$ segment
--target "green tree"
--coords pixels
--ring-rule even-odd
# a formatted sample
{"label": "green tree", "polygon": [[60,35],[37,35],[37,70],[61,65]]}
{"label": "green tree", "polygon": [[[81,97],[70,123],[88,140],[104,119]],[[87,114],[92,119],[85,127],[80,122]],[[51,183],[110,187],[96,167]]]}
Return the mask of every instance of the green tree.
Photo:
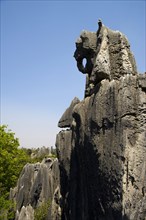
{"label": "green tree", "polygon": [[3,212],[8,209],[10,205],[9,198],[9,194],[10,188],[15,186],[18,179],[20,173],[24,165],[29,161],[29,157],[24,150],[19,148],[19,142],[18,138],[15,138],[15,134],[10,130],[8,130],[7,126],[1,124],[0,129],[0,219]]}

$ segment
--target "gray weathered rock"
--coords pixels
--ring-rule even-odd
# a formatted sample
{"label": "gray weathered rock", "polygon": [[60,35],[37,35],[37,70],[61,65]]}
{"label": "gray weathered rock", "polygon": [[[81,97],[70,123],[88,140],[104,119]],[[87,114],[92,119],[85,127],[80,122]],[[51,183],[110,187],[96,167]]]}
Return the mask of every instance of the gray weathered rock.
{"label": "gray weathered rock", "polygon": [[79,99],[75,97],[71,103],[69,107],[69,109],[68,107],[62,116],[58,123],[58,127],[62,128],[71,127],[72,121],[73,119],[72,114],[74,106],[80,102],[80,101]]}
{"label": "gray weathered rock", "polygon": [[[60,132],[57,137],[57,147],[61,176],[60,174],[62,201],[62,219],[71,220],[88,220],[92,219],[103,220],[142,220],[146,219],[146,196],[145,192],[146,184],[146,108],[146,78],[144,74],[138,74],[136,68],[135,60],[130,50],[130,46],[126,37],[118,31],[113,31],[106,27],[99,21],[99,29],[96,33],[85,31],[82,33],[76,43],[76,50],[74,56],[77,61],[77,66],[80,71],[87,74],[87,78],[85,95],[85,99],[77,104],[73,109],[73,120],[69,130]],[[82,63],[84,58],[88,59],[85,68]]]}
{"label": "gray weathered rock", "polygon": [[[59,162],[60,174],[60,190],[62,198],[61,203],[62,212],[64,216],[65,220],[66,218],[67,220],[66,211],[63,210],[67,208],[66,207],[67,202],[66,202],[68,198],[68,194],[70,185],[70,173],[71,157],[72,147],[71,143],[72,137],[72,131],[70,130],[64,130],[66,131],[61,131],[57,136],[56,141],[57,153]],[[63,219],[63,215],[62,218],[60,219]]]}
{"label": "gray weathered rock", "polygon": [[[44,202],[48,202],[50,203],[50,207],[48,207],[48,219],[56,220],[60,220],[54,216],[55,212],[51,210],[55,210],[54,209],[55,202],[54,196],[55,190],[59,188],[60,184],[59,169],[58,165],[58,161],[56,158],[55,160],[50,158],[44,158],[44,159],[41,163],[31,164],[26,164],[22,171],[17,184],[16,188],[12,190],[10,194],[12,199],[16,202],[16,219],[20,220],[27,219],[25,220],[33,219],[32,217],[34,213],[34,209],[38,207]],[[54,201],[52,205],[51,201]],[[59,204],[56,205],[59,206]]]}
{"label": "gray weathered rock", "polygon": [[142,90],[146,91],[146,71],[145,74],[139,74],[138,79],[139,86],[143,89]]}
{"label": "gray weathered rock", "polygon": [[[87,74],[87,78],[85,96],[91,95],[96,84],[100,82],[101,80],[106,79],[112,80],[113,79],[118,79],[126,74],[130,74],[134,75],[137,74],[136,66],[134,57],[130,50],[130,46],[127,39],[121,32],[117,31],[113,31],[103,25],[100,20],[99,27],[97,33],[85,31],[81,33],[80,37],[76,43],[76,50],[74,56],[77,62],[77,66],[80,72]],[[84,57],[87,61],[86,66],[83,66],[83,61]]]}
{"label": "gray weathered rock", "polygon": [[25,206],[22,207],[20,213],[17,211],[16,219],[21,220],[34,220],[34,210],[31,205],[29,205],[25,207]]}

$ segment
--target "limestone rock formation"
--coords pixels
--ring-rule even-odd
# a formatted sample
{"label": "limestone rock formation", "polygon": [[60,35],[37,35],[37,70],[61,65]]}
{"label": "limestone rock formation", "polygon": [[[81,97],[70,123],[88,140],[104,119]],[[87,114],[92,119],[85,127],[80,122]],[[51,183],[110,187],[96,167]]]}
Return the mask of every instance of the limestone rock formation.
{"label": "limestone rock formation", "polygon": [[70,127],[72,123],[73,119],[72,114],[73,109],[76,104],[80,102],[80,101],[76,96],[72,101],[68,109],[66,109],[66,110],[62,116],[58,123],[58,127],[63,128]]}
{"label": "limestone rock formation", "polygon": [[[80,102],[76,97],[59,121],[58,125],[62,128],[68,128],[59,132],[56,139],[56,144],[58,160],[53,161],[45,160],[41,163],[33,165],[27,164],[24,168],[19,179],[17,187],[11,193],[17,204],[17,213],[16,217],[20,220],[25,218],[26,214],[30,217],[26,220],[33,219],[33,213],[35,208],[40,205],[43,200],[51,200],[51,206],[48,210],[47,220],[146,220],[146,74],[139,74],[137,71],[134,57],[131,51],[127,38],[119,31],[113,31],[105,26],[99,21],[99,27],[97,32],[92,32],[86,31],[82,32],[76,43],[76,49],[74,55],[79,70],[86,75],[86,79],[85,98]],[[86,65],[82,64],[84,59],[86,59]]]}
{"label": "limestone rock formation", "polygon": [[16,215],[16,219],[21,220],[34,220],[34,210],[31,205],[29,205],[25,207],[25,206],[22,207],[20,213],[17,211]]}
{"label": "limestone rock formation", "polygon": [[58,160],[56,158],[55,160],[50,158],[44,158],[44,159],[40,164],[39,162],[35,164],[26,164],[22,171],[20,176],[18,182],[17,186],[13,189],[11,190],[10,194],[10,198],[16,202],[16,220],[33,220],[34,218],[34,209],[35,209],[45,203],[49,203],[47,217],[49,219],[55,220],[59,220],[60,218],[59,210],[60,204],[60,196],[59,181],[60,177],[58,164]]}
{"label": "limestone rock formation", "polygon": [[[127,39],[121,32],[117,31],[113,31],[103,25],[101,21],[99,21],[99,28],[97,33],[85,31],[83,31],[79,37],[76,42],[76,50],[74,56],[77,62],[77,66],[80,72],[87,74],[87,80],[86,87],[85,96],[91,95],[96,84],[98,84],[101,80],[106,79],[112,80],[113,79],[117,79],[124,75],[129,74],[136,75],[137,73],[135,61],[133,55],[130,50],[130,46]],[[83,59],[87,60],[85,67],[83,65]]]}
{"label": "limestone rock formation", "polygon": [[[145,191],[146,185],[146,91],[146,74],[138,74],[134,57],[130,50],[130,46],[126,37],[118,31],[113,31],[106,27],[99,20],[99,28],[96,33],[86,31],[82,32],[76,43],[76,50],[74,54],[79,71],[87,75],[85,94],[85,99],[76,104],[72,110],[73,120],[69,130],[62,131],[58,134],[56,143],[58,154],[60,170],[60,186],[62,197],[62,219],[71,220],[118,220],[122,219],[129,220],[146,220],[146,195]],[[84,57],[86,60],[86,66],[82,65]]]}

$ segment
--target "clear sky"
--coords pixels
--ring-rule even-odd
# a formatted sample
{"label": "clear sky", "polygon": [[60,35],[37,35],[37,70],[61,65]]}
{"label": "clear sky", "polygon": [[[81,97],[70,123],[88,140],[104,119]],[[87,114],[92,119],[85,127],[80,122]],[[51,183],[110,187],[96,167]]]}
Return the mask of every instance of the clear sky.
{"label": "clear sky", "polygon": [[1,124],[7,124],[20,140],[20,146],[27,147],[55,146],[56,135],[60,129],[57,128],[57,124],[60,118],[75,96],[82,100],[84,93],[85,76],[78,71],[73,55],[75,48],[75,41],[83,29],[93,31],[97,31],[97,21],[100,17],[105,25],[114,30],[118,30],[124,33],[130,41],[131,47],[136,59],[138,70],[143,73],[145,71],[146,49],[146,32],[145,28],[146,24],[146,6],[145,1],[57,1],[23,1],[3,0],[1,3]]}

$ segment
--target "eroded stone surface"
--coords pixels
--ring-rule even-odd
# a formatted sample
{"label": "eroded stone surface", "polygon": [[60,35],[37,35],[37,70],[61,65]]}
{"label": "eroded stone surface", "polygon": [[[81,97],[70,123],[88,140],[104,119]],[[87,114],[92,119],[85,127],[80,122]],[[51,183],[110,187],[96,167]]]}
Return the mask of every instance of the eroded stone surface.
{"label": "eroded stone surface", "polygon": [[73,119],[72,114],[74,106],[80,102],[80,101],[76,96],[72,101],[69,107],[69,108],[66,109],[66,110],[62,116],[58,123],[58,127],[62,128],[71,127],[72,121]]}
{"label": "eroded stone surface", "polygon": [[16,220],[34,220],[34,210],[31,205],[29,205],[25,207],[25,206],[22,207],[20,213],[17,211],[16,218]]}
{"label": "eroded stone surface", "polygon": [[[54,198],[55,194],[55,190],[60,186],[60,181],[59,172],[58,161],[56,158],[55,160],[50,158],[44,158],[44,159],[41,163],[31,164],[26,164],[22,171],[15,189],[11,190],[11,199],[13,199],[16,203],[16,219],[21,220],[25,219],[28,220],[30,219],[33,220],[34,216],[34,210],[44,202],[48,203],[49,201],[50,205],[48,208],[48,219],[57,220],[60,218],[55,216],[56,212],[54,212],[55,207],[56,207],[61,204],[55,204],[55,201],[57,201],[57,197]],[[23,217],[26,216],[25,218]]]}
{"label": "eroded stone surface", "polygon": [[[88,220],[92,219],[103,220],[141,220],[146,218],[146,198],[145,194],[146,180],[146,169],[145,165],[146,157],[146,91],[145,87],[146,79],[144,74],[138,74],[136,68],[135,60],[130,50],[130,46],[126,37],[118,31],[113,31],[106,27],[100,21],[97,33],[83,31],[76,43],[76,50],[74,56],[77,61],[77,66],[80,72],[87,74],[85,98],[73,108],[73,119],[71,127],[68,131],[62,131],[58,134],[57,141],[57,146],[59,158],[59,163],[63,174],[61,180],[63,208],[62,209],[62,219],[71,220]],[[83,64],[83,58],[88,59],[84,68]],[[64,184],[64,176],[66,176],[66,181]],[[69,158],[67,163],[65,158]]]}
{"label": "eroded stone surface", "polygon": [[[101,80],[106,79],[112,80],[113,79],[117,79],[126,74],[130,74],[134,75],[137,74],[137,71],[134,57],[130,50],[130,46],[126,37],[121,32],[117,31],[113,31],[103,25],[100,20],[99,25],[98,33],[90,32],[86,31],[82,32],[79,38],[76,43],[76,50],[74,56],[77,62],[77,66],[80,72],[87,74],[87,80],[86,84],[85,97],[91,95],[96,84],[100,82]],[[83,65],[83,61],[84,57],[87,61],[85,68]]]}
{"label": "eroded stone surface", "polygon": [[[74,149],[72,153],[76,159],[72,160],[71,168],[77,159],[75,166],[78,164],[77,171],[72,173],[73,178],[77,180],[75,184],[77,189],[82,189],[73,193],[70,191],[70,201],[76,201],[70,203],[72,210],[73,208],[74,218],[71,216],[67,219],[129,219],[134,220],[138,219],[138,210],[142,202],[144,207],[144,194],[142,195],[142,188],[146,186],[145,179],[146,170],[144,166],[146,157],[146,150],[145,146],[146,140],[145,114],[141,105],[144,107],[146,99],[145,95],[141,93],[141,89],[137,87],[137,77],[128,75],[118,80],[113,80],[109,82],[108,80],[103,80],[100,85],[98,92],[85,99],[75,107],[73,115],[76,122],[76,126],[73,132],[73,136],[75,139]],[[143,209],[141,216],[145,216],[145,207]],[[81,212],[77,211],[79,206],[81,207]],[[76,194],[77,199],[73,198]],[[143,98],[140,98],[141,94]]]}

